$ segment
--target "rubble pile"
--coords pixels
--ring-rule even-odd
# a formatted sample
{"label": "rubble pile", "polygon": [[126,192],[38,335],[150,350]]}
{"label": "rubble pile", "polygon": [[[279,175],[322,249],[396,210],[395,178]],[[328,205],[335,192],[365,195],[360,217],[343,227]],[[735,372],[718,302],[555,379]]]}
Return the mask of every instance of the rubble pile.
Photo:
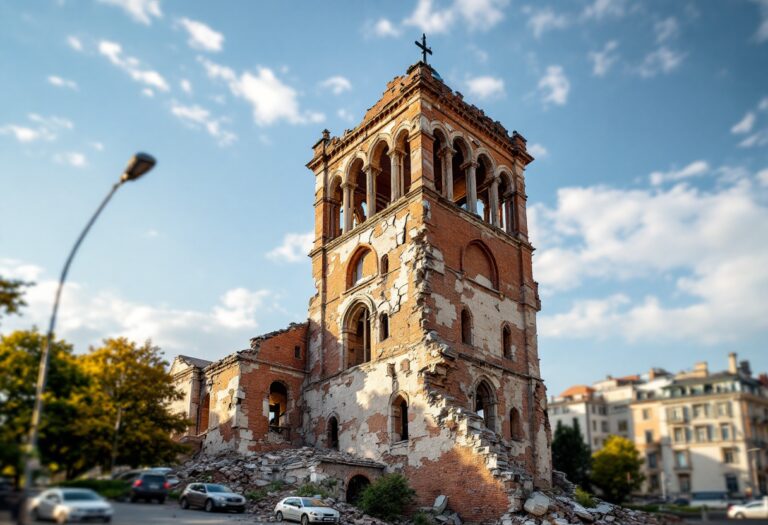
{"label": "rubble pile", "polygon": [[[247,512],[252,513],[257,521],[270,522],[275,521],[273,512],[277,503],[285,497],[295,495],[302,485],[312,482],[324,486],[327,492],[335,493],[338,485],[317,473],[315,469],[323,460],[333,460],[343,462],[361,462],[360,458],[339,451],[321,450],[310,447],[302,447],[275,451],[266,453],[251,453],[245,456],[229,453],[216,456],[198,456],[187,461],[178,467],[177,473],[181,481],[176,490],[181,491],[191,482],[211,482],[225,484],[234,491],[245,496],[248,501]],[[357,525],[387,525],[383,521],[367,515],[355,506],[340,501],[336,498],[330,497],[323,500],[341,513],[341,523],[349,523]]]}

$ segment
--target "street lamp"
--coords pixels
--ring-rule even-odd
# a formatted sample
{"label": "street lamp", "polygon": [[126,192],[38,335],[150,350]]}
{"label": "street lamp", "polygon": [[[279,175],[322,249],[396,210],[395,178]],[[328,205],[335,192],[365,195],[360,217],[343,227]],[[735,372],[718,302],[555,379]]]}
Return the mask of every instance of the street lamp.
{"label": "street lamp", "polygon": [[80,234],[71,250],[61,273],[56,293],[45,342],[41,352],[35,399],[27,445],[24,477],[25,499],[29,497],[31,486],[32,469],[36,456],[39,428],[43,406],[42,398],[46,386],[49,357],[62,290],[72,261],[83,240],[99,216],[119,187],[126,182],[136,180],[149,171],[155,166],[156,161],[151,155],[144,153],[136,153],[129,162],[119,181],[114,184]]}

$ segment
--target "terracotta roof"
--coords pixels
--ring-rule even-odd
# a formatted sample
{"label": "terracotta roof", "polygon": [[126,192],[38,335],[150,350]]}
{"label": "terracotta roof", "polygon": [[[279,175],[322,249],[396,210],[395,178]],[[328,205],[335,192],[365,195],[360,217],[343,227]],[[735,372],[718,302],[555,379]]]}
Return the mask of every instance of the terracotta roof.
{"label": "terracotta roof", "polygon": [[594,389],[588,386],[584,385],[576,385],[569,388],[565,391],[561,393],[560,397],[572,397],[582,395],[592,395],[595,391]]}

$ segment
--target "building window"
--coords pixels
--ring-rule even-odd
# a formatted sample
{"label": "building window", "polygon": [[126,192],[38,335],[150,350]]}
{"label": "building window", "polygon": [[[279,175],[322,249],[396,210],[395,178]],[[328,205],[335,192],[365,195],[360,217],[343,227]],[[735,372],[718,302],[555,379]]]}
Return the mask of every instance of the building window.
{"label": "building window", "polygon": [[675,427],[673,431],[674,441],[677,443],[682,443],[686,442],[685,436],[685,432],[684,428],[680,427]]}
{"label": "building window", "polygon": [[720,425],[720,428],[721,440],[726,441],[730,440],[731,438],[730,425],[726,423]]}
{"label": "building window", "polygon": [[711,441],[711,426],[696,426],[695,431],[696,441],[700,443],[705,443]]}
{"label": "building window", "polygon": [[717,405],[717,415],[720,417],[731,417],[731,402],[719,402]]}
{"label": "building window", "polygon": [[733,474],[725,474],[725,483],[727,492],[731,495],[737,494],[739,491],[739,485],[737,476]]}
{"label": "building window", "polygon": [[725,448],[722,450],[723,460],[724,464],[732,464],[736,463],[737,456],[736,449],[732,448]]}
{"label": "building window", "polygon": [[601,424],[601,430],[603,433],[607,433],[609,432],[609,428],[608,423],[607,421],[602,421]]}
{"label": "building window", "polygon": [[380,324],[380,341],[383,341],[389,338],[389,318],[386,313],[382,313],[379,318]]}
{"label": "building window", "polygon": [[502,330],[502,344],[503,356],[508,359],[512,358],[512,352],[511,331],[509,326],[505,325]]}
{"label": "building window", "polygon": [[464,308],[461,313],[461,333],[462,343],[469,345],[473,344],[472,343],[472,323],[471,316],[468,310]]}
{"label": "building window", "polygon": [[657,474],[653,474],[649,476],[649,490],[652,492],[657,492],[660,488],[659,475]]}
{"label": "building window", "polygon": [[396,442],[405,441],[409,439],[408,434],[408,406],[407,402],[402,395],[398,395],[392,405],[393,441]]}
{"label": "building window", "polygon": [[593,432],[596,432],[597,430],[597,422],[594,420],[592,420],[592,428]]}
{"label": "building window", "polygon": [[680,493],[687,494],[691,492],[691,488],[690,475],[686,474],[678,474],[678,481],[679,489]]}
{"label": "building window", "polygon": [[689,457],[687,451],[674,451],[675,465],[676,468],[682,468],[686,469],[689,468]]}
{"label": "building window", "polygon": [[330,449],[338,450],[339,448],[338,420],[334,415],[329,419],[328,428],[328,444]]}
{"label": "building window", "polygon": [[510,410],[510,438],[513,440],[522,440],[522,430],[519,412],[515,407]]}
{"label": "building window", "polygon": [[696,419],[709,417],[709,404],[695,404],[692,408],[693,414],[693,418]]}
{"label": "building window", "polygon": [[347,368],[353,367],[370,361],[371,357],[371,336],[370,332],[371,326],[370,316],[368,308],[362,304],[358,304],[352,309],[345,326],[345,332],[347,356]]}
{"label": "building window", "polygon": [[269,394],[269,426],[270,430],[280,433],[286,425],[286,417],[288,397],[288,392],[287,387],[282,383],[278,382],[274,382],[270,385]]}
{"label": "building window", "polygon": [[626,420],[619,420],[618,422],[617,429],[618,427],[618,432],[622,432],[624,433],[628,432],[628,421]]}
{"label": "building window", "polygon": [[656,452],[650,452],[647,454],[647,458],[648,468],[652,469],[656,469],[658,466],[658,456]]}
{"label": "building window", "polygon": [[496,404],[492,389],[486,381],[481,381],[477,387],[475,393],[475,411],[484,421],[487,428],[495,431],[495,412]]}
{"label": "building window", "polygon": [[386,254],[382,256],[380,266],[380,274],[382,275],[386,275],[389,271],[389,263],[388,254],[387,256]]}
{"label": "building window", "polygon": [[645,433],[645,444],[649,444],[653,443],[654,439],[653,432],[652,430],[646,430]]}
{"label": "building window", "polygon": [[297,346],[294,347],[294,357],[297,359],[301,359],[301,347],[297,345]]}
{"label": "building window", "polygon": [[645,420],[649,420],[651,417],[651,409],[650,409],[647,408],[642,410],[642,419]]}

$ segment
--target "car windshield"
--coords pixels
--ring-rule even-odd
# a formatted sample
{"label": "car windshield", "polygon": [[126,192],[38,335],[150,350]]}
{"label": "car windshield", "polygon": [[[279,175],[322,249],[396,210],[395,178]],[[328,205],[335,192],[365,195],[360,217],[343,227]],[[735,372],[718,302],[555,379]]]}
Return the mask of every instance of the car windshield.
{"label": "car windshield", "polygon": [[67,491],[63,493],[63,499],[66,501],[92,501],[100,499],[98,495],[94,492],[90,491]]}
{"label": "car windshield", "polygon": [[164,476],[156,475],[144,475],[142,479],[150,483],[162,483],[166,480]]}
{"label": "car windshield", "polygon": [[318,499],[314,498],[303,498],[301,499],[303,507],[329,507],[324,502]]}
{"label": "car windshield", "polygon": [[208,484],[207,486],[206,484],[207,491],[211,493],[228,493],[232,492],[227,486],[216,484]]}

